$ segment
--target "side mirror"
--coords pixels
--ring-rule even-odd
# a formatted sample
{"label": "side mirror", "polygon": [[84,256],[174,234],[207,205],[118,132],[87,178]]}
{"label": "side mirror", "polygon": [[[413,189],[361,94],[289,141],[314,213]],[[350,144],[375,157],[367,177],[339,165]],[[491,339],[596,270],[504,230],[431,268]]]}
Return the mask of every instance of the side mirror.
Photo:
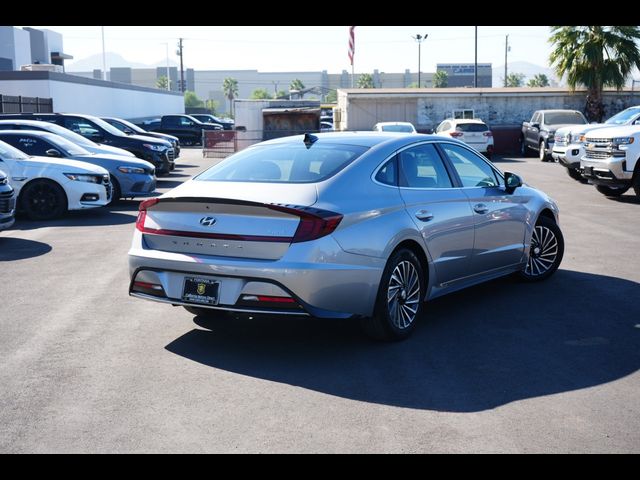
{"label": "side mirror", "polygon": [[533,128],[535,128],[539,130],[540,128],[540,124],[536,122],[537,123],[532,123],[529,125]]}
{"label": "side mirror", "polygon": [[512,193],[517,188],[522,186],[523,184],[521,177],[513,173],[509,172],[505,172],[504,175],[505,184],[505,188],[508,193]]}
{"label": "side mirror", "polygon": [[61,153],[58,150],[54,149],[49,149],[45,152],[47,156],[54,157],[61,157]]}

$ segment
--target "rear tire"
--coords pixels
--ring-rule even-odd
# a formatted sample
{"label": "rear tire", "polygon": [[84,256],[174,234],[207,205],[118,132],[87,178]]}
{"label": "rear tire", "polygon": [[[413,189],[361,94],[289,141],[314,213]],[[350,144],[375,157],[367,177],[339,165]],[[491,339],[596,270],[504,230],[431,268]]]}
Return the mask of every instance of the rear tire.
{"label": "rear tire", "polygon": [[637,170],[632,186],[635,194],[640,200],[640,169],[636,169]]}
{"label": "rear tire", "polygon": [[597,191],[602,194],[609,197],[618,197],[624,194],[630,187],[615,188],[604,185],[597,185],[596,188]]}
{"label": "rear tire", "polygon": [[375,305],[374,316],[362,320],[361,325],[366,334],[377,340],[396,341],[407,338],[413,330],[422,311],[425,288],[423,269],[417,256],[410,249],[400,249],[393,254],[388,261],[382,276]]}
{"label": "rear tire", "polygon": [[564,252],[564,240],[563,235],[559,227],[554,221],[547,217],[540,217],[537,222],[532,234],[529,258],[525,267],[519,274],[520,279],[529,282],[541,281],[550,277],[558,268],[562,260]]}
{"label": "rear tire", "polygon": [[47,180],[37,180],[28,184],[22,191],[20,195],[20,206],[30,220],[50,220],[59,217],[68,210],[67,199],[64,190],[57,183]]}

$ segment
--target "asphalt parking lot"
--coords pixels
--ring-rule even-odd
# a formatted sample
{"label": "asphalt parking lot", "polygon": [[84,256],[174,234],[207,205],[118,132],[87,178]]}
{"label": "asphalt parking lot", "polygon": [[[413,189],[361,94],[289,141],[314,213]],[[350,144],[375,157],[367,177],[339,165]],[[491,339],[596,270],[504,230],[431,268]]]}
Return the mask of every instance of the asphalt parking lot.
{"label": "asphalt parking lot", "polygon": [[[615,201],[569,178],[560,165],[508,156],[495,162],[504,171],[513,171],[552,196],[559,204],[567,251],[559,272],[547,282],[528,285],[502,279],[430,302],[414,335],[404,343],[376,344],[362,336],[356,322],[281,318],[204,320],[178,308],[129,298],[127,256],[138,204],[131,200],[98,212],[79,212],[46,224],[19,219],[13,229],[0,233],[0,452],[483,452],[640,452],[640,202],[630,192]],[[214,162],[201,157],[199,150],[184,149],[175,172],[159,181],[160,192],[175,186]]]}

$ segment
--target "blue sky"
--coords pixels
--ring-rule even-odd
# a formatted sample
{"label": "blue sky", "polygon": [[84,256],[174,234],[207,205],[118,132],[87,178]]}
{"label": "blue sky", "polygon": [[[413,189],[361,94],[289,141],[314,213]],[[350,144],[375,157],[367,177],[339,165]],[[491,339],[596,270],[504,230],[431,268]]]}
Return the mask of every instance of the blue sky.
{"label": "blue sky", "polygon": [[[328,70],[331,74],[350,69],[347,56],[348,26],[292,26],[212,26],[208,27],[186,26],[129,26],[125,27],[105,26],[106,51],[118,53],[129,61],[150,64],[166,61],[166,47],[164,43],[169,42],[170,60],[177,61],[175,46],[179,37],[184,37],[184,58],[186,67],[211,70],[252,69],[271,71]],[[356,26],[355,72],[372,72],[374,68],[382,72],[417,71],[418,46],[411,36],[429,34],[422,44],[422,71],[435,71],[436,63],[474,62],[474,26]],[[509,62],[525,61],[547,67],[550,50],[548,26],[479,26],[478,31],[478,62],[504,65],[505,35],[509,34]],[[78,60],[102,52],[101,31],[100,26],[36,26],[36,28],[47,28],[64,34],[64,50]]]}

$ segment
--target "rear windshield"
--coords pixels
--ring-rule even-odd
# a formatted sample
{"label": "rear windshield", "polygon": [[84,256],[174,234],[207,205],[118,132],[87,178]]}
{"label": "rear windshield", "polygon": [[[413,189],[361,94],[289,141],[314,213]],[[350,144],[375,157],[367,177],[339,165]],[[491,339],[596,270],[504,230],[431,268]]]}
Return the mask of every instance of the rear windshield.
{"label": "rear windshield", "polygon": [[299,143],[269,144],[248,148],[232,156],[202,173],[195,179],[205,181],[258,182],[273,183],[311,183],[321,181],[330,177],[341,170],[365,152],[368,148],[360,146],[336,144],[314,144],[308,150],[301,140]]}
{"label": "rear windshield", "polygon": [[587,124],[586,120],[583,115],[579,112],[560,112],[556,113],[549,113],[545,114],[545,123],[549,125],[564,124]]}
{"label": "rear windshield", "polygon": [[463,123],[456,126],[456,130],[463,132],[484,132],[489,130],[487,126],[488,125],[476,123]]}
{"label": "rear windshield", "polygon": [[411,126],[407,125],[382,125],[381,128],[382,131],[393,132],[407,132],[411,133],[413,132],[413,128]]}

